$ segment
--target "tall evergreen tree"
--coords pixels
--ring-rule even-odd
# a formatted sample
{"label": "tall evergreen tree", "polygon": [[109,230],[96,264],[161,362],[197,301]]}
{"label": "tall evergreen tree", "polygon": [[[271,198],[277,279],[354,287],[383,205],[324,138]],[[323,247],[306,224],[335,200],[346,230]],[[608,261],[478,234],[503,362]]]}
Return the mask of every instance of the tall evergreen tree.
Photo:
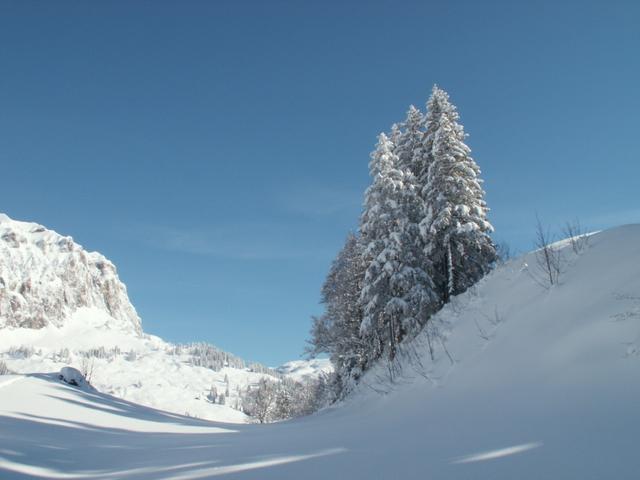
{"label": "tall evergreen tree", "polygon": [[404,122],[392,126],[389,136],[381,134],[369,165],[372,183],[365,193],[365,206],[360,221],[359,237],[350,234],[342,250],[334,261],[322,291],[325,313],[314,320],[309,351],[313,355],[323,352],[329,353],[336,370],[338,394],[348,391],[350,386],[372,362],[381,357],[394,358],[399,342],[425,325],[431,315],[454,295],[462,292],[488,272],[497,256],[489,234],[493,230],[486,217],[487,211],[479,168],[472,158],[459,117],[446,92],[434,86],[426,115],[411,105]]}
{"label": "tall evergreen tree", "polygon": [[365,208],[362,216],[360,229],[364,248],[364,257],[366,269],[360,301],[363,317],[360,333],[368,346],[369,358],[374,359],[386,354],[390,359],[395,356],[398,342],[409,333],[413,332],[424,323],[433,304],[434,297],[430,278],[424,270],[423,256],[419,244],[419,228],[412,220],[416,213],[412,212],[418,205],[414,176],[408,168],[402,168],[399,158],[394,152],[395,147],[385,134],[380,134],[376,150],[372,154],[370,169],[373,182],[366,192]]}
{"label": "tall evergreen tree", "polygon": [[495,247],[489,235],[493,229],[486,216],[488,209],[485,202],[479,168],[471,156],[471,151],[464,141],[466,136],[463,127],[458,122],[460,116],[445,91],[435,86],[428,102],[428,111],[423,146],[429,157],[429,165],[422,191],[426,215],[420,225],[426,252],[433,265],[433,274],[442,300],[446,302],[451,295],[461,293],[487,273],[496,259]]}

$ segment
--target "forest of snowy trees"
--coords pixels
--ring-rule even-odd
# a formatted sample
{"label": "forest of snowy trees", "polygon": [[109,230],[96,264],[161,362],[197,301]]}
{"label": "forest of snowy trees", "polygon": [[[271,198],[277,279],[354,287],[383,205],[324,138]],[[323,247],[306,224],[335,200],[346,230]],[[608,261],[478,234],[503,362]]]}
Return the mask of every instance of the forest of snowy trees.
{"label": "forest of snowy trees", "polygon": [[388,134],[381,133],[369,165],[372,183],[365,193],[364,207],[357,233],[348,235],[344,246],[333,262],[321,292],[325,313],[313,319],[309,351],[310,355],[329,354],[335,369],[333,382],[336,396],[344,395],[372,363],[380,359],[394,360],[400,342],[415,335],[450,298],[466,290],[488,272],[496,261],[496,249],[490,237],[493,228],[487,220],[487,211],[479,168],[471,156],[457,110],[444,90],[434,85],[425,114],[411,105],[403,123],[393,125]]}

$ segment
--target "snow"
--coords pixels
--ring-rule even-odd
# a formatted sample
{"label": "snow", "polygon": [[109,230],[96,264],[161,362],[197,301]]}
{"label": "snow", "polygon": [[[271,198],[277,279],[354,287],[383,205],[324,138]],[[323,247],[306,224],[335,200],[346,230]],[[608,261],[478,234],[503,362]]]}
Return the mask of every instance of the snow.
{"label": "snow", "polygon": [[304,360],[296,360],[287,362],[275,369],[280,373],[296,381],[303,381],[317,378],[322,375],[331,373],[333,371],[333,367],[329,359],[325,358],[316,358],[318,359]]}
{"label": "snow", "polygon": [[0,328],[41,328],[49,325],[62,326],[70,315],[82,307],[97,308],[109,313],[111,326],[137,334],[141,333],[140,319],[129,300],[125,286],[118,278],[115,266],[98,252],[87,252],[70,237],[64,236],[35,223],[16,221],[3,214],[0,218]]}
{"label": "snow", "polygon": [[90,388],[83,374],[78,370],[72,367],[63,367],[60,371],[58,378],[68,384],[81,388],[85,389]]}
{"label": "snow", "polygon": [[[191,365],[187,355],[174,354],[174,345],[152,335],[132,335],[130,331],[111,328],[111,317],[101,310],[84,308],[77,311],[60,328],[50,325],[41,329],[4,329],[0,335],[0,360],[4,360],[11,370],[20,373],[58,372],[62,367],[71,366],[81,369],[83,361],[83,352],[103,347],[108,355],[106,358],[92,358],[88,360],[92,368],[90,382],[97,390],[148,406],[201,418],[242,424],[248,420],[247,416],[235,408],[239,398],[238,389],[243,390],[249,385],[256,383],[266,375],[243,369],[224,367],[219,371]],[[225,405],[213,404],[206,398],[213,384],[221,393],[226,391],[225,376],[229,382],[229,396]],[[21,354],[20,347],[27,349],[27,354]]]}
{"label": "snow", "polygon": [[[142,331],[140,320],[127,295],[126,287],[119,279],[114,265],[99,253],[86,251],[69,237],[63,236],[36,223],[16,221],[0,213],[0,358],[13,371],[20,373],[57,372],[68,366],[82,370],[83,363],[92,370],[89,381],[97,389],[141,404],[177,413],[228,422],[245,422],[249,419],[240,410],[239,391],[259,381],[265,375],[238,368],[223,368],[219,371],[190,365],[188,355],[175,355],[175,346]],[[229,396],[223,405],[211,403],[206,397],[213,384],[222,393],[227,389],[226,377],[229,382]],[[90,349],[105,351],[104,358],[85,358]]]}
{"label": "snow", "polygon": [[447,331],[444,341],[433,344],[435,360],[430,360],[424,334],[414,343],[424,367],[404,359],[401,374],[389,381],[382,368],[365,376],[361,389],[345,403],[309,417],[268,425],[213,423],[154,410],[100,393],[82,391],[59,382],[53,375],[0,376],[0,478],[191,479],[224,476],[236,479],[328,478],[477,479],[636,479],[640,468],[637,452],[637,433],[640,428],[640,356],[636,354],[640,338],[640,225],[629,225],[591,236],[588,248],[578,256],[566,247],[562,252],[567,262],[559,284],[545,290],[531,276],[536,261],[529,255],[500,267],[469,292],[456,296],[431,324]]}

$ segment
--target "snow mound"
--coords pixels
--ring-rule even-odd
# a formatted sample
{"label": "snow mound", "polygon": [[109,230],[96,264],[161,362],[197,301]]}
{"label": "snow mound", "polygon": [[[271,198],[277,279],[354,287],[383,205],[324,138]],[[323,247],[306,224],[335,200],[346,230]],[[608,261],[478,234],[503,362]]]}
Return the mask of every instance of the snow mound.
{"label": "snow mound", "polygon": [[0,213],[0,328],[29,328],[38,329],[50,325],[61,327],[69,317],[80,308],[94,308],[104,311],[111,317],[110,324],[112,328],[118,328],[134,334],[141,334],[141,321],[129,300],[125,285],[119,280],[115,266],[99,253],[86,251],[70,237],[61,235],[35,223],[15,221]]}
{"label": "snow mound", "polygon": [[61,368],[58,378],[64,382],[70,385],[86,389],[89,388],[89,384],[86,379],[84,375],[78,370],[72,367],[66,367]]}

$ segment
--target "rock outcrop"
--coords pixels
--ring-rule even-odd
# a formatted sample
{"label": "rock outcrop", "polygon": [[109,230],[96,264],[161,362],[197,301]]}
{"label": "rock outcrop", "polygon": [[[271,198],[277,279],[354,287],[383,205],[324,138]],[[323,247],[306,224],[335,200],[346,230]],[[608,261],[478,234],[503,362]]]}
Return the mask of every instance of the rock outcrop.
{"label": "rock outcrop", "polygon": [[138,335],[142,334],[141,321],[129,299],[125,285],[119,280],[115,266],[99,253],[86,251],[70,237],[60,235],[37,224],[12,220],[4,214],[0,214],[0,328],[17,327],[38,329],[49,325],[62,326],[66,318],[81,307],[93,307],[103,310],[113,318],[113,327],[130,331]]}

